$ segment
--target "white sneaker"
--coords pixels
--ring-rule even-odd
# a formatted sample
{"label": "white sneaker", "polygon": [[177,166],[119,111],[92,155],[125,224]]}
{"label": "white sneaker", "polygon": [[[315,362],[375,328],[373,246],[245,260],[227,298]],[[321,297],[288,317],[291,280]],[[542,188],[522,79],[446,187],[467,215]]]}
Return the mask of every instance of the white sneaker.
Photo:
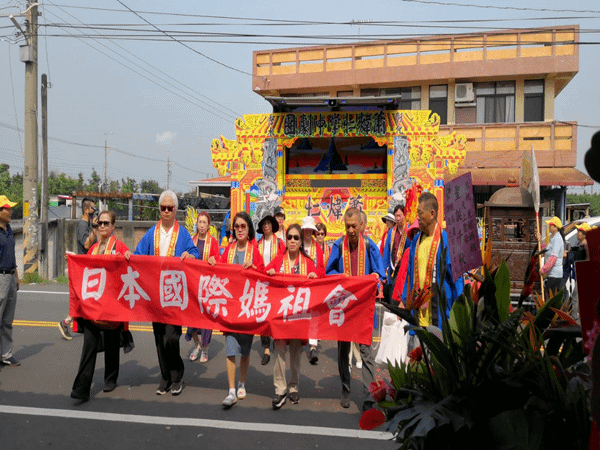
{"label": "white sneaker", "polygon": [[229,393],[227,397],[223,400],[222,405],[228,407],[229,407],[237,403],[237,399],[235,395],[231,393]]}
{"label": "white sneaker", "polygon": [[246,397],[246,391],[244,386],[238,386],[237,394],[237,398],[241,399],[245,399]]}
{"label": "white sneaker", "polygon": [[357,361],[355,366],[356,366],[357,369],[362,369],[362,361]]}

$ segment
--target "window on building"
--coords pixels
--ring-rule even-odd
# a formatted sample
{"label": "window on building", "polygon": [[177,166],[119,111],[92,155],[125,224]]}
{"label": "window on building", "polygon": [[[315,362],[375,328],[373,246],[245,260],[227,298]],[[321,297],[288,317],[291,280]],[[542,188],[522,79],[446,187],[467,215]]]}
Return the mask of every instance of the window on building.
{"label": "window on building", "polygon": [[[398,109],[403,110],[421,110],[421,90],[420,86],[404,88],[397,89],[398,93],[401,97],[398,105]],[[386,95],[393,95],[387,93],[389,90],[386,93]]]}
{"label": "window on building", "polygon": [[544,80],[526,80],[524,86],[524,122],[543,121],[544,119]]}
{"label": "window on building", "polygon": [[440,124],[447,124],[448,95],[448,90],[447,85],[436,85],[434,86],[430,86],[429,91],[429,108],[433,113],[437,113],[440,117]]}
{"label": "window on building", "polygon": [[476,93],[477,123],[495,123],[514,122],[515,114],[515,81],[508,81],[506,82],[493,82],[477,83],[475,87]]}
{"label": "window on building", "polygon": [[363,97],[375,97],[379,96],[380,92],[380,89],[361,89],[360,92],[360,96]]}

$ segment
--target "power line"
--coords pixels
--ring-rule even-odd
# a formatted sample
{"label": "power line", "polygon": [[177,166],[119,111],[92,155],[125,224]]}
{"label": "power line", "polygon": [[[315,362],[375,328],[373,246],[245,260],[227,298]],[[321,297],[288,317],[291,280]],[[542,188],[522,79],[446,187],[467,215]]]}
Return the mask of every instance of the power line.
{"label": "power line", "polygon": [[[82,37],[75,35],[67,31],[71,37],[74,37],[98,52],[120,65],[131,71],[150,82],[187,102],[229,123],[230,123],[231,119],[223,117],[215,112],[193,102],[188,98],[181,95],[171,90],[157,82],[151,79],[118,60],[112,57],[106,53],[86,42]],[[149,73],[146,69],[142,68],[137,64],[125,57],[119,54],[105,45],[98,41],[96,37],[89,37],[101,45],[137,67],[139,67]],[[48,11],[48,13],[61,20],[61,18],[53,13]],[[153,75],[157,78],[164,82],[159,76]]]}
{"label": "power line", "polygon": [[150,25],[176,42],[180,43],[182,45],[197,54],[213,62],[222,66],[243,74],[247,75],[252,76],[252,73],[247,72],[228,65],[208,56],[203,53],[198,51],[184,43],[173,37],[148,21],[139,14],[127,6],[119,0],[117,0],[120,4],[126,8],[142,20]]}
{"label": "power line", "polygon": [[[152,158],[146,155],[142,156],[121,149],[114,147],[110,148],[118,153],[120,153],[132,157],[142,159],[146,161],[150,161],[164,163],[169,162],[165,159]],[[100,145],[88,144],[57,138],[51,137],[46,138],[52,141],[60,142],[66,144],[79,146],[91,148],[100,148],[105,149],[104,145]],[[175,161],[170,161],[174,164],[183,169],[196,173],[204,173],[183,165]],[[0,121],[0,126],[22,132],[24,131],[20,128]]]}
{"label": "power line", "polygon": [[502,6],[484,5],[466,4],[428,0],[401,0],[407,2],[414,3],[433,4],[445,6],[452,6],[467,7],[489,9],[510,10],[525,11],[546,12],[563,13],[567,12],[572,13],[587,13],[600,14],[600,10],[584,10],[562,9],[539,8],[519,7]]}
{"label": "power line", "polygon": [[[204,98],[214,105],[209,105],[205,102],[197,98],[192,96],[196,100],[208,106],[222,108],[233,114],[232,118],[235,120],[237,117],[241,116],[241,114],[222,105],[218,102],[199,92],[188,86],[139,57],[125,48],[113,42],[113,44],[133,57],[155,70],[194,93]],[[60,10],[64,12],[87,28],[87,25],[73,15],[59,7]],[[155,75],[160,80],[166,83],[174,88],[184,92],[182,89]],[[138,65],[136,66],[150,74],[151,72]],[[75,29],[79,27],[76,25],[67,24]],[[131,61],[116,52],[115,53],[129,61]],[[226,115],[231,115],[224,111],[219,111]],[[99,36],[103,37],[105,36],[96,31]],[[50,1],[51,4],[55,6],[52,2]],[[62,26],[62,23],[57,25]],[[187,91],[185,94],[189,94]]]}

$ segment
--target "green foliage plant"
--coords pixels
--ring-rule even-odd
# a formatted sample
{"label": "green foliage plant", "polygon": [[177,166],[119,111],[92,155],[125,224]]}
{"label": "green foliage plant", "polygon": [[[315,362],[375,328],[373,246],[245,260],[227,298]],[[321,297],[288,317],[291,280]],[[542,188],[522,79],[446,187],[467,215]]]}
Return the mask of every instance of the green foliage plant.
{"label": "green foliage plant", "polygon": [[511,310],[509,269],[503,261],[494,271],[483,267],[484,277],[480,284],[468,289],[456,300],[447,317],[444,291],[436,286],[442,314],[442,340],[426,328],[410,325],[421,344],[422,358],[388,366],[391,382],[395,391],[393,401],[385,400],[378,404],[386,413],[387,429],[393,433],[401,449],[467,449],[530,450],[555,448],[566,449],[586,449],[589,434],[590,414],[586,393],[587,365],[584,361],[581,339],[566,337],[561,332],[551,333],[566,325],[555,314],[563,302],[562,291],[556,294],[539,308],[535,315],[518,308]]}

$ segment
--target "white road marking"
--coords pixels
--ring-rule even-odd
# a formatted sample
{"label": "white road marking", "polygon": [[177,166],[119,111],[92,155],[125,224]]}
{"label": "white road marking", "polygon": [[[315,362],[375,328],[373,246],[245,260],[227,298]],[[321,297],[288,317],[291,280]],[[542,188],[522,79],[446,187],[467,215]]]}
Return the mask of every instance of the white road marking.
{"label": "white road marking", "polygon": [[44,291],[26,290],[19,290],[18,293],[37,294],[48,294],[65,295],[69,295],[69,292],[48,291]]}
{"label": "white road marking", "polygon": [[66,418],[71,419],[83,419],[146,424],[168,426],[183,426],[213,428],[241,431],[264,432],[326,436],[332,437],[355,438],[375,440],[390,440],[392,437],[391,433],[384,432],[337,428],[277,424],[241,422],[204,419],[198,419],[177,417],[177,418],[166,417],[122,414],[69,410],[0,405],[0,413]]}

